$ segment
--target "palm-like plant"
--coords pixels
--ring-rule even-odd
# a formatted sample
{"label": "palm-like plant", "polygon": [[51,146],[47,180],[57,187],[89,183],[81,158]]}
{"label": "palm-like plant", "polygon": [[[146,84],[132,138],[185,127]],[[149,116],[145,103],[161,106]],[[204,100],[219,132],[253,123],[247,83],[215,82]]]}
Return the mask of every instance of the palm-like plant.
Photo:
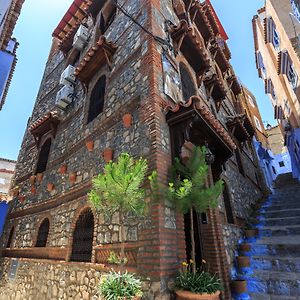
{"label": "palm-like plant", "polygon": [[110,162],[105,166],[104,171],[93,179],[93,187],[88,196],[90,201],[95,208],[105,214],[110,216],[117,212],[119,213],[120,233],[121,250],[120,251],[120,260],[121,270],[123,271],[126,260],[125,255],[125,235],[124,218],[127,213],[132,213],[138,216],[144,215],[146,206],[145,200],[145,190],[141,186],[144,180],[147,169],[147,161],[142,158],[135,160],[128,153],[122,153],[119,157],[117,162]]}

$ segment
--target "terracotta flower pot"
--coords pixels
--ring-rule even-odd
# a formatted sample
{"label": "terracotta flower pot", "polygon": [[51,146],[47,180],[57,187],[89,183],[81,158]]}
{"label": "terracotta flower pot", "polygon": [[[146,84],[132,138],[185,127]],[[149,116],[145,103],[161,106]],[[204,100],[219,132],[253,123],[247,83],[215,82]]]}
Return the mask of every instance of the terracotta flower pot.
{"label": "terracotta flower pot", "polygon": [[67,165],[65,164],[59,167],[59,172],[62,174],[66,174],[67,170]]}
{"label": "terracotta flower pot", "polygon": [[113,156],[113,150],[110,148],[108,148],[104,150],[103,153],[103,158],[106,163],[107,163],[112,160]]}
{"label": "terracotta flower pot", "polygon": [[71,172],[69,175],[69,179],[72,184],[74,184],[76,180],[77,174],[75,172]]}
{"label": "terracotta flower pot", "polygon": [[235,259],[237,259],[237,266],[240,268],[246,268],[250,267],[251,264],[250,257],[246,256],[239,256]]}
{"label": "terracotta flower pot", "polygon": [[42,181],[43,177],[43,173],[37,173],[36,178],[37,182],[41,183],[40,182]]}
{"label": "terracotta flower pot", "polygon": [[122,119],[123,120],[123,124],[125,128],[130,128],[132,125],[132,119],[133,121],[132,115],[128,113],[129,114],[125,114]]}
{"label": "terracotta flower pot", "polygon": [[25,201],[25,196],[19,195],[19,197],[18,198],[21,203],[24,203]]}
{"label": "terracotta flower pot", "polygon": [[52,183],[48,183],[47,186],[47,191],[50,192],[54,189],[54,184]]}
{"label": "terracotta flower pot", "polygon": [[94,147],[94,141],[93,140],[89,140],[87,141],[86,142],[86,146],[89,152],[90,150],[90,152],[93,151]]}
{"label": "terracotta flower pot", "polygon": [[35,183],[36,177],[37,176],[33,175],[29,177],[31,178],[29,180],[30,184],[34,184]]}
{"label": "terracotta flower pot", "polygon": [[240,294],[247,293],[247,281],[243,280],[234,280],[233,282],[232,280],[231,286],[232,292],[236,294]]}
{"label": "terracotta flower pot", "polygon": [[246,238],[252,238],[256,237],[257,233],[257,230],[255,229],[247,229],[249,230],[245,230],[245,234]]}
{"label": "terracotta flower pot", "polygon": [[239,245],[239,250],[243,252],[249,252],[251,249],[251,245],[246,243],[243,243]]}
{"label": "terracotta flower pot", "polygon": [[34,186],[31,187],[31,192],[32,194],[36,194],[36,187]]}
{"label": "terracotta flower pot", "polygon": [[176,291],[176,299],[179,300],[199,300],[197,299],[206,300],[219,300],[220,291],[217,292],[213,294],[196,294],[189,291]]}

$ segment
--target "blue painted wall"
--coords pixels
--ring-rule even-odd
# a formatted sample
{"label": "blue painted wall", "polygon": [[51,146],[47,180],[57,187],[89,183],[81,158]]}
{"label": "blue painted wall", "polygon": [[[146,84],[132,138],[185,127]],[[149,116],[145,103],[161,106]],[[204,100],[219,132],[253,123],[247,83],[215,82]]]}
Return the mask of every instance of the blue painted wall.
{"label": "blue painted wall", "polygon": [[8,209],[8,203],[5,201],[1,201],[0,199],[0,237],[2,234],[3,228],[4,226],[7,213]]}

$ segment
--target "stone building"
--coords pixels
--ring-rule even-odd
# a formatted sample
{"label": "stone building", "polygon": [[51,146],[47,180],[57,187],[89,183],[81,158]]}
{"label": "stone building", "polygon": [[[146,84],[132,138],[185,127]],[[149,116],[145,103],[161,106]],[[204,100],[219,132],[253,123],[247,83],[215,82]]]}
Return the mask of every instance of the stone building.
{"label": "stone building", "polygon": [[[226,43],[227,36],[210,2],[158,0],[146,1],[118,1],[119,7],[112,1],[75,0],[53,34],[53,43],[34,109],[24,137],[18,160],[15,179],[15,197],[12,203],[1,244],[3,249],[1,262],[0,299],[92,299],[96,294],[96,285],[101,274],[111,268],[107,263],[108,252],[120,249],[118,215],[108,218],[93,210],[87,200],[92,178],[101,171],[107,160],[117,158],[121,152],[148,158],[149,170],[157,169],[159,181],[167,182],[169,168],[173,159],[183,153],[183,148],[192,145],[207,145],[212,154],[209,182],[224,179],[225,188],[217,209],[202,215],[196,215],[197,265],[204,259],[209,263],[210,271],[218,273],[224,284],[224,299],[230,299],[229,283],[235,248],[251,204],[261,196],[254,149],[251,141],[254,131],[249,118],[240,116],[237,110],[241,88],[230,62],[230,52]],[[186,217],[177,213],[164,198],[150,202],[149,216],[139,219],[128,216],[126,227],[126,252],[129,270],[139,273],[145,281],[145,299],[169,299],[173,281],[181,264],[189,255],[191,246],[187,235],[190,225]],[[124,123],[124,115],[131,118],[131,122]]]}
{"label": "stone building", "polygon": [[24,0],[3,0],[0,4],[0,111],[4,104],[8,91],[9,86],[12,79],[15,68],[17,61],[16,51],[18,46],[18,44],[15,38],[12,38],[13,31],[19,16]]}
{"label": "stone building", "polygon": [[300,24],[298,19],[299,13],[298,8],[299,1],[293,0],[267,0],[264,6],[253,19],[253,27],[257,67],[260,79],[264,80],[266,93],[270,95],[271,101],[274,107],[274,117],[278,120],[281,132],[284,137],[287,148],[291,157],[293,174],[294,178],[300,178],[300,151],[299,147],[300,143],[300,133],[299,129],[300,123],[300,112],[299,93],[300,89],[299,82],[300,67],[299,54],[299,42]]}

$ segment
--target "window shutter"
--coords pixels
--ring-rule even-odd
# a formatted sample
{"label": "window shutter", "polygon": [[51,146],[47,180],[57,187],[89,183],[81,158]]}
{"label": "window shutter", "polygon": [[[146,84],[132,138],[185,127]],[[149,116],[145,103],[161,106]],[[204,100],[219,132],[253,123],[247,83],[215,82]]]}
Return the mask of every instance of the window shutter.
{"label": "window shutter", "polygon": [[274,89],[274,87],[271,79],[266,79],[265,82],[265,93],[270,94],[272,94]]}
{"label": "window shutter", "polygon": [[288,74],[288,72],[291,66],[291,61],[289,57],[289,55],[287,51],[281,51],[279,54],[279,74]]}
{"label": "window shutter", "polygon": [[273,38],[275,25],[272,18],[270,16],[269,18],[265,18],[264,21],[265,42],[268,43],[269,43],[273,42]]}

